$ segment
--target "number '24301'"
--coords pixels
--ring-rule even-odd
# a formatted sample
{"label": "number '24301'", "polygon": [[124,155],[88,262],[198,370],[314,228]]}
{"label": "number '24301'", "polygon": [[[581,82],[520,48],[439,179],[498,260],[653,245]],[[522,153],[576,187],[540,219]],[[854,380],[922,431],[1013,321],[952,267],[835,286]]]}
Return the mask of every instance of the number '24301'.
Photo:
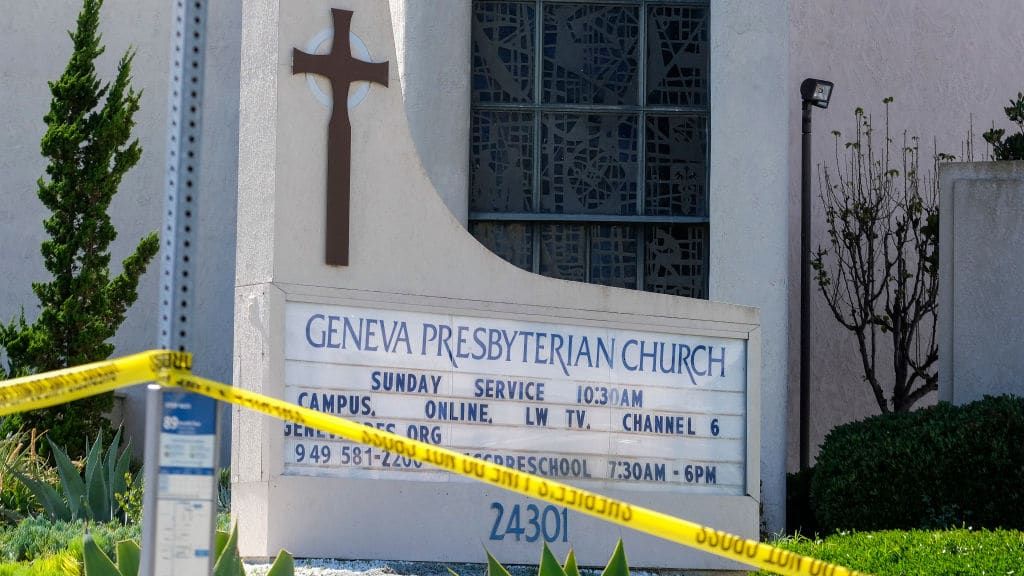
{"label": "number '24301'", "polygon": [[546,542],[567,542],[569,529],[568,518],[568,510],[550,505],[542,507],[532,503],[524,506],[517,504],[510,506],[506,512],[506,507],[498,502],[492,502],[490,508],[496,511],[496,515],[490,534],[489,539],[493,541],[505,540],[506,536],[514,537],[516,541],[535,542],[542,538]]}

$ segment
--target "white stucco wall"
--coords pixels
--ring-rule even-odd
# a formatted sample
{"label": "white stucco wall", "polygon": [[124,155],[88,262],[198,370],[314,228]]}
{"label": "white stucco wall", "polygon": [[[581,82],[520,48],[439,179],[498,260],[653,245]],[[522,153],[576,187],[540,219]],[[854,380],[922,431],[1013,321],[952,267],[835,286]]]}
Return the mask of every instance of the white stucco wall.
{"label": "white stucco wall", "polygon": [[1024,395],[1024,385],[1020,376],[1024,369],[1024,327],[1020,320],[1024,281],[1024,162],[957,163],[944,166],[941,171],[941,188],[940,253],[939,304],[945,312],[939,325],[940,361],[939,399],[957,404],[979,400],[985,396],[1005,394]]}
{"label": "white stucco wall", "polygon": [[[834,158],[834,141],[829,132],[837,129],[848,135],[853,131],[853,109],[859,105],[881,117],[883,97],[893,96],[892,125],[896,134],[906,129],[921,136],[924,149],[931,150],[933,137],[941,150],[960,156],[973,113],[978,157],[986,148],[980,135],[992,122],[1008,128],[1002,109],[1024,86],[1024,62],[1019,55],[1024,41],[1024,13],[1018,0],[949,2],[929,0],[867,0],[855,2],[840,0],[793,0],[790,4],[790,66],[788,116],[790,183],[789,209],[790,221],[790,333],[789,470],[798,466],[799,247],[800,107],[797,88],[805,76],[833,80],[836,86],[829,110],[814,110],[814,163]],[[824,301],[817,292],[812,294],[812,396],[811,440],[812,458],[826,433],[836,425],[878,413],[870,388],[863,382],[855,340],[837,324]],[[815,185],[812,247],[828,242]],[[933,403],[938,397],[933,393],[918,405]],[[883,361],[891,352],[883,348],[879,355]]]}
{"label": "white stucco wall", "polygon": [[390,0],[394,21],[398,66],[412,135],[424,167],[445,204],[457,219],[465,225],[468,219],[470,100],[470,40],[462,34],[471,27],[471,0],[445,0],[441,2],[424,2],[420,0]]}
{"label": "white stucco wall", "polygon": [[[39,141],[46,129],[42,119],[49,106],[50,94],[46,83],[59,77],[73,48],[65,30],[72,29],[82,3],[71,0],[56,0],[45,2],[6,2],[0,25],[0,51],[7,56],[0,61],[0,155],[0,320],[9,321],[23,306],[30,321],[37,315],[37,302],[30,283],[48,278],[38,249],[45,236],[41,222],[48,214],[36,195],[36,180],[44,174],[45,162],[39,151]],[[206,324],[196,335],[196,369],[219,380],[230,380],[231,368],[235,210],[241,0],[212,3],[208,47],[203,163],[200,185],[199,269],[196,280],[195,315]],[[115,274],[139,237],[161,226],[166,146],[167,79],[171,3],[154,0],[107,0],[103,5],[101,30],[107,49],[97,65],[100,78],[112,80],[117,60],[130,46],[137,51],[133,67],[135,87],[143,92],[135,133],[144,149],[141,161],[125,178],[110,208],[120,236],[112,247]],[[155,260],[139,286],[139,297],[115,339],[118,355],[156,347],[158,264]],[[140,391],[129,391],[125,417],[130,418],[138,449],[142,446],[139,421],[143,405]]]}
{"label": "white stucco wall", "polygon": [[711,226],[710,299],[760,308],[764,341],[762,393],[761,459],[763,492],[763,522],[770,531],[780,532],[785,526],[785,452],[787,365],[786,347],[787,319],[786,201],[788,178],[786,159],[786,107],[790,93],[787,83],[787,2],[777,0],[760,2],[711,0],[711,145],[710,196]]}

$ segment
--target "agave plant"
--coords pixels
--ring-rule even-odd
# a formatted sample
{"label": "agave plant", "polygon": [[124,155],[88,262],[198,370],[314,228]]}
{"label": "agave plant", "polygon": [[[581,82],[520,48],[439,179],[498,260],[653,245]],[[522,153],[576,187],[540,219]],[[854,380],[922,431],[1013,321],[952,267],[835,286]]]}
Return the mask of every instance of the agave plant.
{"label": "agave plant", "polygon": [[[116,549],[116,563],[105,554],[87,531],[83,541],[83,557],[85,569],[85,576],[138,576],[141,553],[138,543],[129,540],[118,542]],[[213,576],[245,576],[245,571],[237,547],[237,525],[230,534],[221,530],[216,533],[215,546],[215,562]],[[294,576],[294,560],[288,552],[281,550],[266,576]]]}
{"label": "agave plant", "polygon": [[[538,569],[538,576],[580,576],[573,550],[569,550],[564,564],[560,564],[545,542],[543,547],[541,559]],[[602,576],[629,576],[629,570],[621,538],[617,544],[606,566],[602,572]],[[487,576],[511,576],[509,571],[485,549],[488,564],[487,571]],[[451,576],[460,576],[449,568],[448,570]]]}
{"label": "agave plant", "polygon": [[[25,484],[18,480],[15,471],[20,471],[33,478],[47,484],[55,484],[57,480],[57,471],[49,465],[46,459],[33,450],[36,443],[33,432],[24,430],[12,430],[0,436],[0,523],[18,523],[26,516],[37,510],[37,500]],[[5,427],[0,418],[0,431]]]}
{"label": "agave plant", "polygon": [[13,474],[33,493],[50,519],[68,521],[80,519],[102,522],[107,522],[116,517],[120,509],[116,495],[127,490],[126,477],[130,461],[130,442],[120,451],[121,430],[119,429],[104,455],[101,435],[96,438],[85,459],[84,469],[81,474],[65,451],[48,439],[57,467],[61,492],[57,491],[53,486],[22,471],[12,470]]}

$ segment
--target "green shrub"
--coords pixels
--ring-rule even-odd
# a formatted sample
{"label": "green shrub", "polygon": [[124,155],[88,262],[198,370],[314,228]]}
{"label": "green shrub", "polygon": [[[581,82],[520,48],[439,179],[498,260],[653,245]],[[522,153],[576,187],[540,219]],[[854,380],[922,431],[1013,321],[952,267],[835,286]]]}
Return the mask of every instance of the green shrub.
{"label": "green shrub", "polygon": [[[79,562],[82,558],[82,537],[85,531],[84,521],[51,521],[44,518],[29,518],[0,534],[0,559],[8,561],[31,561],[47,558],[66,552],[72,554]],[[115,543],[122,540],[140,538],[139,526],[124,526],[117,522],[90,524],[90,529],[98,545],[109,554],[113,554]]]}
{"label": "green shrub", "polygon": [[78,560],[69,554],[64,553],[30,562],[24,562],[0,564],[0,576],[80,576],[81,572]]}
{"label": "green shrub", "polygon": [[784,539],[771,543],[781,548],[877,576],[1020,575],[1024,562],[1024,533],[1017,531],[975,531],[962,529],[950,531],[896,531],[842,534],[831,536],[823,540],[813,540],[801,537]]}
{"label": "green shrub", "polygon": [[142,521],[144,486],[143,480],[144,476],[143,471],[141,470],[134,476],[129,472],[124,472],[124,491],[119,493],[115,492],[113,495],[116,502],[124,516],[125,523],[130,524],[138,524]]}
{"label": "green shrub", "polygon": [[991,145],[994,159],[998,161],[1024,160],[1024,93],[1018,93],[1016,101],[1010,100],[1010,106],[1004,109],[1007,118],[1018,125],[1019,132],[1004,138],[1006,130],[993,128],[983,134],[983,138]]}
{"label": "green shrub", "polygon": [[818,525],[826,533],[844,529],[864,531],[888,529],[939,528],[961,526],[1024,529],[1024,420],[1024,398],[999,395],[958,407],[945,403],[915,412],[884,415],[837,427],[827,436],[819,454],[811,490],[811,499]]}

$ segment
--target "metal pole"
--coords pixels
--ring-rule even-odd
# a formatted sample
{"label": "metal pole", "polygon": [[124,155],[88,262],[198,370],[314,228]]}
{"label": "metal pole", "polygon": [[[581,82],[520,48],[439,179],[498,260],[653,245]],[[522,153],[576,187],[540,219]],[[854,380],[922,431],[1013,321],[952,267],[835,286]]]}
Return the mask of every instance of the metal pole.
{"label": "metal pole", "polygon": [[[140,576],[201,576],[210,574],[213,567],[213,548],[216,513],[216,401],[182,392],[165,392],[156,384],[147,389],[144,501]],[[192,351],[192,316],[195,275],[204,74],[208,0],[172,0],[168,114],[168,139],[165,187],[165,214],[162,238],[158,345],[165,350]]]}
{"label": "metal pole", "polygon": [[802,105],[802,133],[801,198],[801,248],[800,252],[801,266],[800,307],[800,470],[806,470],[809,466],[810,441],[809,436],[810,420],[810,287],[811,271],[810,264],[811,192],[811,104],[805,100]]}
{"label": "metal pole", "polygon": [[[161,386],[157,384],[148,384],[146,392],[145,429],[144,452],[146,459],[146,464],[144,468],[143,517],[141,538],[142,542],[142,550],[156,551],[156,521],[157,489],[159,477],[158,455],[159,447],[160,424],[162,405],[162,395]],[[145,576],[154,574],[154,565],[155,553],[143,553],[140,562],[140,574]]]}

